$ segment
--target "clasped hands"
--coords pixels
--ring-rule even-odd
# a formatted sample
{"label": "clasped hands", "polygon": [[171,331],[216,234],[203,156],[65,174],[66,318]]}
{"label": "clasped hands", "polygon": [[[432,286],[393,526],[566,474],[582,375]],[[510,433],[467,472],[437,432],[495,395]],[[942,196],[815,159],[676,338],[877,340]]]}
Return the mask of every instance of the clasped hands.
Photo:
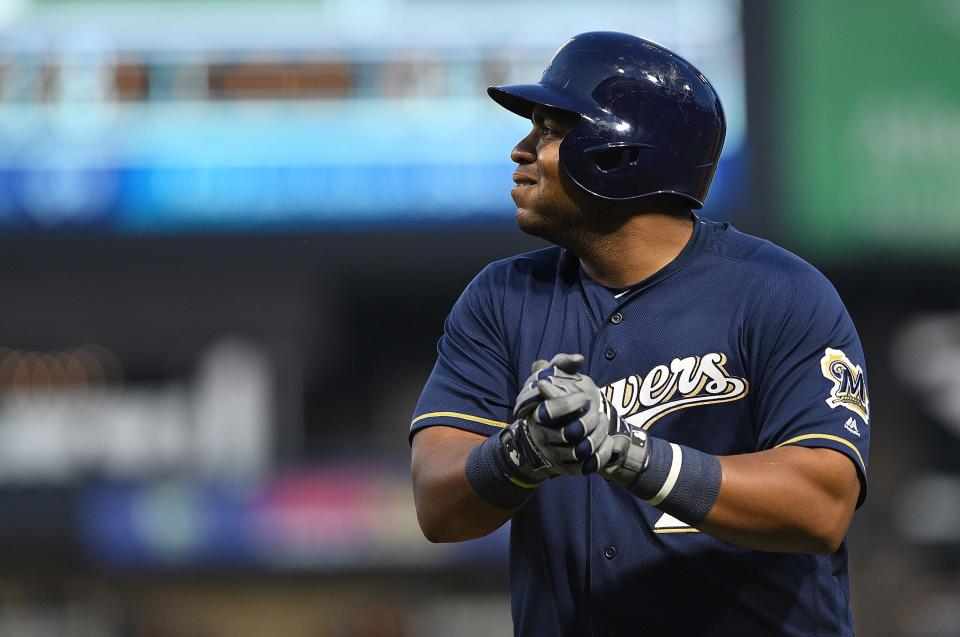
{"label": "clasped hands", "polygon": [[558,354],[549,361],[537,360],[532,366],[532,373],[521,389],[514,408],[515,422],[502,432],[501,438],[508,463],[520,480],[535,484],[547,478],[560,475],[581,475],[596,473],[622,484],[633,479],[643,469],[646,458],[646,433],[641,429],[630,426],[609,403],[591,378],[578,372],[584,361],[580,354]]}

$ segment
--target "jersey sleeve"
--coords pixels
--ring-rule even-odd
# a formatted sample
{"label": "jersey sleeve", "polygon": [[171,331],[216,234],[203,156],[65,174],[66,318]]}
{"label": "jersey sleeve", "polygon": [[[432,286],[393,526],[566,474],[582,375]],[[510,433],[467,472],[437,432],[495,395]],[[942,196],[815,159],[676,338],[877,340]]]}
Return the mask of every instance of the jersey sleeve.
{"label": "jersey sleeve", "polygon": [[754,406],[758,433],[758,448],[762,450],[789,445],[831,448],[849,457],[856,467],[861,485],[858,507],[865,499],[870,427],[868,388],[863,350],[853,323],[837,293],[824,276],[812,269],[794,276],[790,286],[784,286],[773,300],[753,313],[769,324],[757,329],[755,388]]}
{"label": "jersey sleeve", "polygon": [[512,420],[513,403],[517,394],[517,383],[508,353],[503,326],[503,285],[497,283],[497,274],[489,265],[469,285],[455,304],[444,324],[444,331],[437,345],[438,356],[434,367],[423,389],[414,413],[409,435],[411,441],[417,431],[430,426],[445,425],[488,436],[507,426]]}

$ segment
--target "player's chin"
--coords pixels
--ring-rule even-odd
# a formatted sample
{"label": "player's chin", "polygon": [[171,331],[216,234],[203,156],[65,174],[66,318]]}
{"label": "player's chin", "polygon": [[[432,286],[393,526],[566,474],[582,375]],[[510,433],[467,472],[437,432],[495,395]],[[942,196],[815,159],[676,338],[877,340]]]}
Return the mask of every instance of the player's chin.
{"label": "player's chin", "polygon": [[533,196],[532,186],[525,186],[514,190],[513,197],[516,207],[515,219],[518,227],[525,233],[552,241],[556,233],[557,217],[552,207],[547,205],[545,201],[541,198]]}
{"label": "player's chin", "polygon": [[518,205],[516,211],[515,219],[518,227],[524,232],[533,235],[540,236],[543,230],[545,223],[544,218],[532,209]]}
{"label": "player's chin", "polygon": [[545,240],[560,245],[561,233],[551,219],[540,214],[533,210],[525,208],[518,208],[515,219],[519,229],[525,233]]}

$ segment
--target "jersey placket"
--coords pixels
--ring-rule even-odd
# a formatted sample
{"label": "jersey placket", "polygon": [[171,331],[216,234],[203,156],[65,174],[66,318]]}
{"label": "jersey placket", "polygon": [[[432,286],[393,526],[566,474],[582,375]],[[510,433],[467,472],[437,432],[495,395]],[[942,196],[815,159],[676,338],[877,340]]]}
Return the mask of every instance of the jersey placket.
{"label": "jersey placket", "polygon": [[[631,310],[635,313],[644,291],[654,284],[655,280],[621,292],[612,291],[584,277],[583,284],[587,301],[595,318],[596,330],[591,343],[588,373],[598,380],[601,386],[611,379],[616,378],[617,360],[620,349],[629,348],[628,336]],[[595,604],[595,591],[604,591],[608,584],[602,581],[615,569],[619,548],[611,538],[602,534],[603,525],[595,525],[597,503],[595,499],[596,489],[603,488],[603,479],[594,475],[588,477],[586,488],[587,502],[586,539],[587,555],[585,591],[590,611],[591,635],[613,635],[611,626],[602,625],[602,613],[597,612]]]}

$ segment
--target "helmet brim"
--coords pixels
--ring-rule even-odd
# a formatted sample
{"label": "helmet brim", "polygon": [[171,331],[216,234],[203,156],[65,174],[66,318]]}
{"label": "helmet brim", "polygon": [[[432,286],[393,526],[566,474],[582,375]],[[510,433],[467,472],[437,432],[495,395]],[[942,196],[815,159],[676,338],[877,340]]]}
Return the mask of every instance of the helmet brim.
{"label": "helmet brim", "polygon": [[584,105],[577,103],[568,96],[548,87],[538,84],[522,84],[518,85],[492,86],[487,89],[488,95],[497,103],[508,110],[526,119],[530,119],[536,106],[542,106],[566,111],[575,115],[584,115]]}

